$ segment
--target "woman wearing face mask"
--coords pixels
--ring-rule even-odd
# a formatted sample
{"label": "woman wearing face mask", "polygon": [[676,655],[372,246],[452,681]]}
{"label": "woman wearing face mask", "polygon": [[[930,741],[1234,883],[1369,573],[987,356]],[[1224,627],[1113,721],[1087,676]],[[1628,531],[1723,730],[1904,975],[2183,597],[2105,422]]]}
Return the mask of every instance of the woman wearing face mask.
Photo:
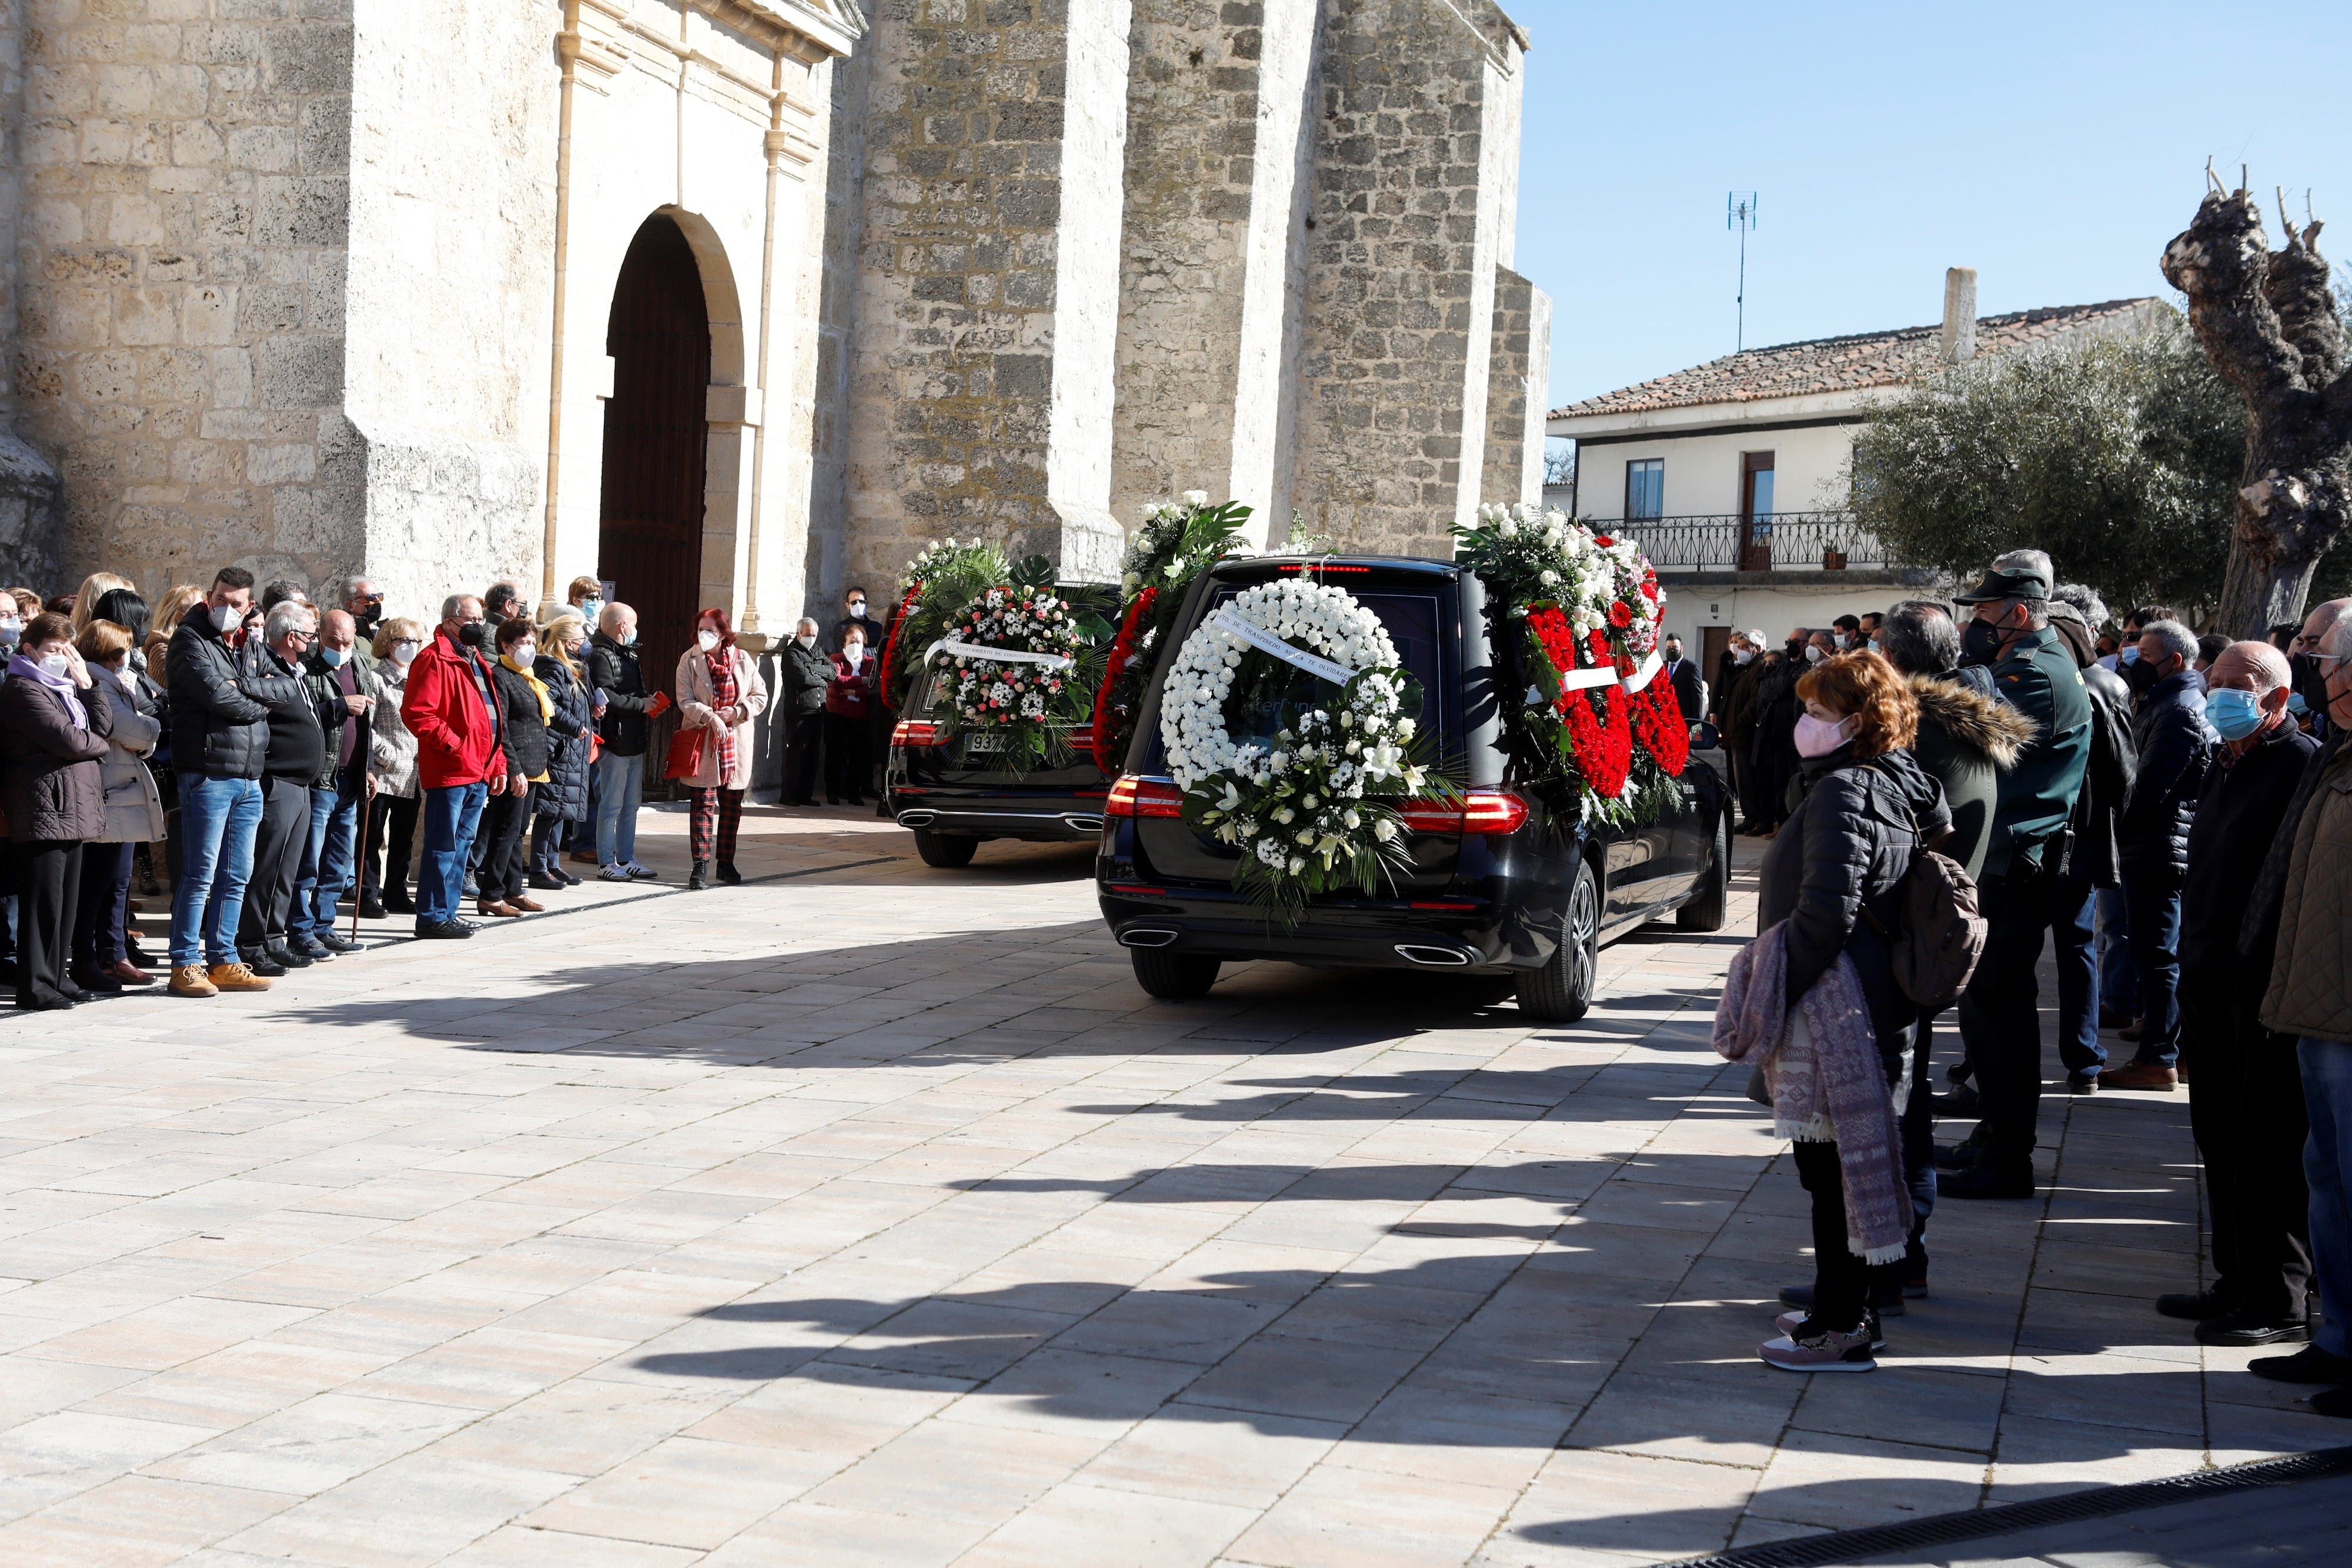
{"label": "woman wearing face mask", "polygon": [[0,690],[0,811],[5,811],[17,900],[17,1006],[31,1010],[64,1009],[89,998],[68,976],[70,939],[79,904],[83,845],[107,830],[101,765],[110,749],[114,711],[72,641],[68,618],[47,612],[27,621]]}
{"label": "woman wearing face mask", "polygon": [[[382,918],[388,913],[414,914],[415,906],[408,890],[408,873],[420,807],[415,737],[404,722],[401,711],[412,664],[424,644],[425,630],[415,620],[395,618],[381,623],[371,646],[381,696],[372,714],[370,769],[376,789],[370,807],[362,861],[360,914],[369,919]],[[389,860],[380,860],[380,852],[388,847]]]}
{"label": "woman wearing face mask", "polygon": [[1899,926],[1902,887],[1916,844],[1935,845],[1950,832],[1951,820],[1940,786],[1919,768],[1908,750],[1917,730],[1917,702],[1903,676],[1877,653],[1862,651],[1830,657],[1796,682],[1803,710],[1793,735],[1800,763],[1794,809],[1763,860],[1759,886],[1759,933],[1777,932],[1785,964],[1783,1004],[1790,1009],[1846,959],[1868,1012],[1878,1071],[1889,1092],[1880,1122],[1867,1124],[1893,1162],[1885,1204],[1901,1209],[1890,1255],[1873,1263],[1854,1254],[1838,1143],[1801,1140],[1794,1145],[1798,1173],[1811,1199],[1816,1274],[1809,1313],[1782,1319],[1783,1337],[1759,1348],[1767,1363],[1790,1370],[1868,1370],[1878,1333],[1873,1287],[1898,1289],[1909,1225],[1908,1197],[1901,1197],[1900,1140],[1894,1124],[1913,1090],[1907,1076],[1918,1009],[1895,985],[1886,935]]}
{"label": "woman wearing face mask", "polygon": [[147,761],[163,733],[159,708],[147,697],[139,676],[128,667],[134,639],[130,628],[107,619],[89,622],[76,638],[76,647],[94,678],[89,700],[107,702],[113,718],[110,750],[100,768],[105,810],[104,830],[85,845],[70,975],[84,990],[110,992],[153,982],[131,961],[126,937],[134,848],[161,840],[164,830],[163,803]]}
{"label": "woman wearing face mask", "polygon": [[873,715],[878,706],[876,659],[868,654],[862,632],[852,624],[843,636],[840,652],[832,658],[833,671],[826,695],[824,736],[826,797],[828,805],[862,805],[870,773],[868,737]]}
{"label": "woman wearing face mask", "polygon": [[782,651],[781,672],[783,689],[782,714],[787,750],[782,803],[789,807],[813,807],[824,727],[827,693],[834,673],[833,660],[818,647],[817,626],[814,619],[803,618],[797,624],[793,641]]}
{"label": "woman wearing face mask", "polygon": [[551,745],[554,737],[577,737],[585,732],[576,717],[558,712],[551,694],[537,674],[538,643],[536,629],[528,619],[518,615],[500,623],[494,637],[498,655],[492,670],[502,716],[502,743],[508,773],[507,789],[488,798],[481,830],[488,840],[478,878],[478,913],[484,916],[515,916],[544,909],[528,895],[528,830],[537,790],[548,782]]}
{"label": "woman wearing face mask", "polygon": [[707,730],[698,770],[681,781],[693,791],[690,891],[708,888],[715,857],[718,880],[732,885],[743,880],[734,862],[738,830],[744,791],[751,779],[752,721],[765,711],[769,696],[754,663],[738,647],[726,611],[712,607],[702,611],[697,620],[696,644],[679,657],[675,687],[681,706],[681,726]]}
{"label": "woman wearing face mask", "polygon": [[541,633],[535,671],[554,704],[547,782],[535,791],[530,846],[530,887],[550,891],[576,884],[582,880],[562,870],[563,847],[589,819],[588,781],[592,774],[593,748],[592,699],[580,658],[586,645],[587,629],[581,616],[567,613],[555,618]]}

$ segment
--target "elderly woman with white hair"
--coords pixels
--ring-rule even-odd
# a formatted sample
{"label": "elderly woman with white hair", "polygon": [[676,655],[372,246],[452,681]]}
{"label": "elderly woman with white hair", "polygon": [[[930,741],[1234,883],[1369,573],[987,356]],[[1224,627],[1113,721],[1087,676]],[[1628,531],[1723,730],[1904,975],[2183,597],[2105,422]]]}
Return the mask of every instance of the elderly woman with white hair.
{"label": "elderly woman with white hair", "polygon": [[2293,675],[2285,654],[2264,642],[2239,642],[2227,646],[2212,664],[2203,714],[2217,735],[2196,762],[2202,787],[2188,837],[2179,945],[2180,1060],[2191,1071],[2191,1124],[2204,1166],[2215,1280],[2209,1289],[2159,1296],[2159,1312],[2197,1322],[2196,1338],[2206,1343],[2243,1347],[2303,1338],[2310,1266],[2302,1148],[2306,1124],[2294,1037],[2264,1029],[2257,1016],[2276,946],[2278,902],[2254,903],[2259,873],[2318,745],[2294,723],[2286,708]]}
{"label": "elderly woman with white hair", "polygon": [[834,673],[831,658],[817,647],[817,623],[804,617],[796,625],[794,637],[782,652],[781,675],[783,691],[782,711],[787,750],[782,801],[788,806],[813,807],[824,720],[826,689]]}

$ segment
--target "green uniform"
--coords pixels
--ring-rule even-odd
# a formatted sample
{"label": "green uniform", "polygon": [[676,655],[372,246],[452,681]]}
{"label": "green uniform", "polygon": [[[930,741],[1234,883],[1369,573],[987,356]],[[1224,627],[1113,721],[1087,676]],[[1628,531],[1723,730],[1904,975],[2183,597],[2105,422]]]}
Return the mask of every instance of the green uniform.
{"label": "green uniform", "polygon": [[2036,723],[2037,736],[2009,770],[2000,775],[1994,819],[1983,868],[1987,878],[2036,870],[2050,864],[2043,849],[2067,828],[2085,772],[2092,742],[2092,708],[2081,671],[2055,631],[2046,628],[2026,633],[2009,645],[1991,668],[1996,697]]}

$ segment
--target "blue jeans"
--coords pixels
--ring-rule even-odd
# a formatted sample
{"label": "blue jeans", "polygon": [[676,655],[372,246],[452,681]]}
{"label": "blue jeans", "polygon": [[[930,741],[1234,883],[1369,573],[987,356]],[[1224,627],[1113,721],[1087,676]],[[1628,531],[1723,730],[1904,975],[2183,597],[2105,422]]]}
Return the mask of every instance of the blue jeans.
{"label": "blue jeans", "polygon": [[2178,1057],[2180,1019],[2177,993],[2179,978],[2179,948],[2182,919],[2181,890],[2175,881],[2143,878],[2126,884],[2127,916],[2139,983],[2142,1031],[2134,1060],[2138,1063],[2171,1066]]}
{"label": "blue jeans", "polygon": [[355,848],[363,779],[347,775],[331,789],[315,789],[312,793],[310,853],[305,864],[306,879],[298,882],[289,934],[321,936],[333,930],[339,899],[352,885],[356,865]]}
{"label": "blue jeans", "polygon": [[424,788],[424,845],[421,852],[416,903],[416,924],[419,930],[456,918],[471,848],[488,795],[486,782],[468,785]]}
{"label": "blue jeans", "polygon": [[2139,1014],[2138,977],[2130,949],[2126,893],[2120,885],[2097,890],[2097,914],[2104,942],[2098,989],[2102,1009],[2135,1018]]}
{"label": "blue jeans", "polygon": [[644,755],[620,757],[607,750],[597,762],[596,847],[600,866],[634,864],[635,833],[646,759]]}
{"label": "blue jeans", "polygon": [[260,781],[251,779],[217,779],[183,773],[178,780],[182,827],[182,871],[174,892],[169,952],[173,967],[239,963],[235,940],[247,884],[252,873],[256,835],[263,810]]}
{"label": "blue jeans", "polygon": [[2074,902],[2074,915],[2053,919],[2054,957],[2059,995],[2058,1047],[2062,1062],[2070,1076],[2078,1079],[2097,1074],[2105,1065],[2107,1052],[2097,1033],[2101,979],[2095,946],[2095,890],[2084,879],[2069,879],[2061,889],[2079,891],[2079,900],[2072,891],[2063,891],[2061,903]]}
{"label": "blue jeans", "polygon": [[2352,1045],[2303,1036],[2297,1051],[2310,1126],[2304,1156],[2309,1192],[2310,1244],[2323,1320],[2313,1334],[2313,1343],[2335,1356],[2352,1358]]}
{"label": "blue jeans", "polygon": [[314,898],[319,881],[319,857],[329,818],[334,813],[335,793],[331,789],[314,788],[310,791],[308,819],[304,826],[300,852],[288,907],[287,935],[289,940],[316,936],[320,928],[332,929],[331,907],[322,928],[314,919]]}

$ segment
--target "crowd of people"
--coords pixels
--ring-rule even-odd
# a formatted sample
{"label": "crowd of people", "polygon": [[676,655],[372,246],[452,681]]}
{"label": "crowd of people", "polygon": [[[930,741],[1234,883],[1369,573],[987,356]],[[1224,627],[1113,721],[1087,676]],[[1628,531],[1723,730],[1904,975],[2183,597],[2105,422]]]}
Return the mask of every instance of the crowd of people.
{"label": "crowd of people", "polygon": [[[645,668],[635,611],[591,577],[573,580],[565,602],[535,614],[513,580],[445,598],[434,621],[384,614],[383,594],[364,576],[346,580],[323,607],[292,580],[257,585],[251,571],[227,565],[205,586],[175,586],[152,607],[125,578],[99,572],[55,601],[28,589],[0,591],[0,967],[23,1010],[53,1010],[157,981],[191,998],[266,989],[276,977],[360,949],[337,922],[347,902],[358,917],[412,916],[418,938],[465,939],[487,923],[541,914],[586,864],[605,883],[658,880],[636,857],[635,833],[659,721],[675,707],[676,742],[650,765],[691,802],[689,891],[743,881],[736,852],[758,722],[771,700],[757,661],[740,646],[724,608],[701,610],[674,671]],[[786,804],[811,805],[820,758],[829,801],[863,803],[879,755],[878,624],[855,588],[826,653],[807,619],[782,652]],[[144,947],[132,919],[134,881],[142,896],[170,899],[163,953]]]}
{"label": "crowd of people", "polygon": [[[1927,1291],[1927,1226],[1937,1200],[2031,1198],[2044,1065],[2036,969],[2048,946],[2057,972],[2058,1054],[2069,1092],[2189,1091],[2192,1128],[2205,1171],[2213,1279],[2149,1303],[2212,1346],[2302,1346],[2251,1364],[2263,1377],[2326,1386],[2311,1407],[2352,1416],[2352,968],[2344,888],[2352,883],[2352,599],[2329,601],[2258,642],[2197,634],[2165,606],[2134,608],[2117,622],[2087,587],[2055,583],[2047,556],[2024,549],[2003,556],[1956,601],[1911,600],[1766,646],[1759,631],[1735,635],[1705,706],[1724,734],[1743,831],[1763,839],[1758,938],[1740,953],[1717,1017],[1717,1049],[1758,1067],[1750,1092],[1771,1103],[1811,1203],[1816,1277],[1790,1289],[1763,1360],[1794,1371],[1869,1371],[1888,1320]],[[1922,910],[1964,915],[1969,893],[1983,921],[1981,951],[1956,997],[1934,996]],[[1951,1000],[1962,1051],[1941,1094],[1929,1084],[1930,1028]],[[1936,1143],[1937,1118],[1974,1122],[1964,1140]],[[2103,1028],[2134,1047],[2129,1061],[2108,1062]]]}

